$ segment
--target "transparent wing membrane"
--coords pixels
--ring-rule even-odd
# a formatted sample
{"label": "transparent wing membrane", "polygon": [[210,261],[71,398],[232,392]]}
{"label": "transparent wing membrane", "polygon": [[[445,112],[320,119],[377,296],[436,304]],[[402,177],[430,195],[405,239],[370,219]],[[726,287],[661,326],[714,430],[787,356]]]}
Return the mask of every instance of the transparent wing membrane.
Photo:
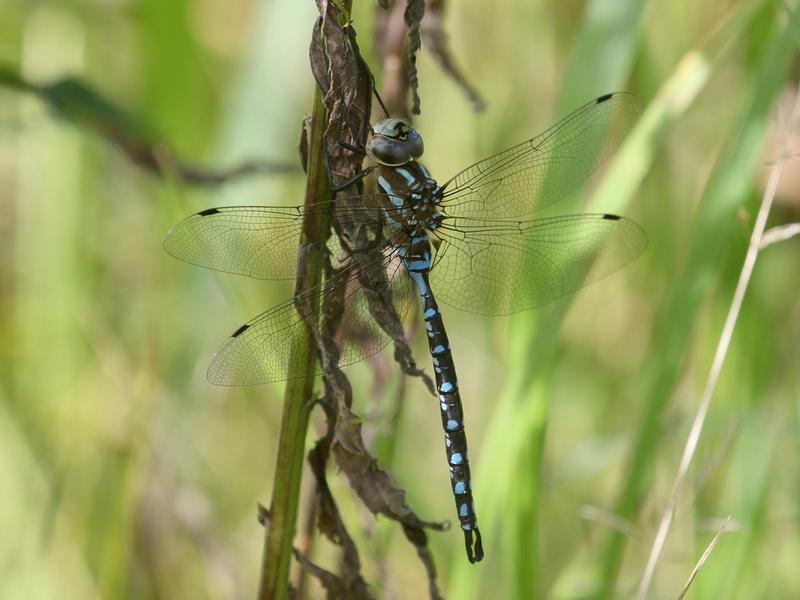
{"label": "transparent wing membrane", "polygon": [[[396,331],[385,331],[374,316],[373,294],[387,293],[400,319],[405,316],[413,299],[408,278],[394,254],[380,256],[370,264],[353,262],[339,270],[324,283],[267,311],[239,328],[215,354],[208,369],[208,380],[219,385],[248,385],[265,383],[322,373],[318,361],[307,361],[292,350],[306,333],[306,325],[310,325],[315,335],[323,335],[329,328],[330,320],[338,309],[342,311],[341,334],[335,340],[340,351],[339,366],[353,364],[378,352],[395,337]],[[312,306],[318,308],[318,317],[306,322],[297,309],[302,306]]]}
{"label": "transparent wing membrane", "polygon": [[454,217],[511,218],[529,215],[562,199],[581,184],[609,157],[629,131],[641,110],[639,100],[632,94],[620,93],[601,97],[583,106],[534,138],[474,164],[461,172],[443,185],[444,193],[443,205],[445,213]]}
{"label": "transparent wing membrane", "polygon": [[627,219],[605,214],[587,214],[566,216],[519,222],[461,219],[451,225],[447,223],[437,232],[442,240],[430,275],[432,288],[441,301],[464,311],[483,314],[502,315],[535,308],[575,291],[616,271],[637,257],[646,248],[646,235],[638,225]]}
{"label": "transparent wing membrane", "polygon": [[[268,280],[294,279],[296,275],[298,246],[300,242],[304,217],[324,218],[331,213],[339,223],[354,229],[358,226],[376,229],[380,212],[373,206],[378,194],[368,194],[358,197],[359,204],[346,206],[329,202],[303,207],[236,206],[208,209],[191,215],[173,227],[167,235],[164,246],[168,253],[186,262],[214,270]],[[334,238],[329,247],[334,260],[343,261],[347,253]]]}
{"label": "transparent wing membrane", "polygon": [[[205,210],[188,217],[172,228],[165,239],[164,246],[168,253],[184,261],[210,269],[262,279],[292,279],[296,276],[297,253],[302,227],[302,213],[300,207],[285,208],[249,206],[218,208]],[[314,209],[322,213],[328,206],[322,206]]]}
{"label": "transparent wing membrane", "polygon": [[[636,97],[625,93],[604,96],[588,103],[536,137],[468,167],[442,186],[442,221],[427,223],[437,241],[430,277],[431,289],[440,301],[469,312],[496,315],[513,313],[546,304],[612,273],[636,258],[646,247],[646,235],[637,224],[615,215],[595,214],[529,219],[533,213],[562,199],[587,179],[616,149],[641,110]],[[165,250],[182,260],[212,269],[263,279],[292,279],[296,277],[297,257],[304,219],[333,217],[335,233],[327,244],[333,273],[323,284],[269,310],[239,328],[213,358],[208,373],[211,382],[224,385],[258,384],[321,372],[317,364],[291,359],[307,324],[319,336],[335,329],[340,366],[351,364],[372,355],[402,333],[402,321],[417,295],[399,257],[410,244],[408,229],[391,230],[386,223],[397,221],[399,213],[410,219],[415,210],[409,190],[399,189],[390,202],[378,192],[305,207],[230,207],[204,210],[175,225],[165,240]],[[297,306],[319,306],[319,316],[306,324]]]}

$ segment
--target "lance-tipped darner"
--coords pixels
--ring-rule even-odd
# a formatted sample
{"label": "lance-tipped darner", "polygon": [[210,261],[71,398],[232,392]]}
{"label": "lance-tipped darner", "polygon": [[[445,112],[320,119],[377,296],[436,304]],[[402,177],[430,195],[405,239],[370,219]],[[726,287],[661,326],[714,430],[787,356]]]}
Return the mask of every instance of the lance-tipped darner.
{"label": "lance-tipped darner", "polygon": [[205,209],[173,227],[164,243],[168,252],[185,261],[212,269],[264,279],[294,279],[295,258],[305,214],[331,212],[337,235],[330,239],[332,274],[319,286],[277,306],[237,329],[213,358],[208,371],[209,381],[223,385],[245,385],[277,381],[318,372],[320,367],[290,362],[292,345],[303,332],[303,320],[295,307],[301,302],[319,303],[322,309],[316,323],[305,323],[321,332],[327,320],[326,305],[336,297],[345,306],[340,331],[359,331],[358,335],[339,337],[341,367],[371,356],[392,340],[393,332],[375,323],[371,294],[386,293],[402,319],[416,295],[421,297],[423,317],[433,362],[452,490],[470,562],[481,561],[483,550],[473,499],[461,398],[453,357],[438,301],[475,314],[505,315],[545,304],[616,271],[642,253],[647,239],[639,225],[611,213],[531,217],[575,190],[612,153],[629,130],[640,110],[636,96],[619,92],[591,101],[536,137],[472,165],[440,186],[419,161],[424,147],[419,133],[400,119],[385,119],[372,127],[365,151],[375,161],[376,191],[339,202],[289,208],[256,206]]}

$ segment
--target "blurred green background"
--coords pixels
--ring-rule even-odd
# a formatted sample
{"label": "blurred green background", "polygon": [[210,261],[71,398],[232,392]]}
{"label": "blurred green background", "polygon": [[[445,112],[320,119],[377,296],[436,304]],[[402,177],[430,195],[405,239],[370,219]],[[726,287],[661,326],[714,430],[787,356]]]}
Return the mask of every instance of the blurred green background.
{"label": "blurred green background", "polygon": [[[650,245],[644,256],[628,268],[551,307],[510,318],[482,318],[445,310],[464,397],[477,506],[488,557],[479,566],[467,564],[459,530],[429,534],[443,593],[451,598],[629,597],[636,589],[713,356],[761,198],[765,175],[796,94],[800,22],[794,4],[768,1],[464,0],[448,6],[446,28],[456,57],[488,104],[478,116],[424,50],[419,59],[423,113],[416,123],[426,139],[426,164],[442,181],[474,160],[527,138],[589,99],[613,90],[627,89],[641,96],[646,112],[615,161],[584,198],[592,209],[626,214],[647,229]],[[269,504],[283,385],[221,389],[205,381],[207,359],[233,328],[291,294],[291,285],[243,280],[190,267],[165,255],[160,244],[169,227],[190,212],[218,204],[301,204],[305,184],[301,175],[257,177],[216,189],[199,190],[137,169],[115,146],[53,115],[39,99],[2,86],[0,106],[0,598],[246,598],[254,596],[263,534],[255,518],[256,501]],[[75,75],[153,127],[182,157],[220,167],[255,158],[295,161],[301,120],[312,107],[313,85],[306,56],[316,7],[307,0],[4,0],[0,6],[0,60],[37,84]],[[800,238],[762,251],[650,597],[675,598],[704,549],[729,514],[733,519],[691,588],[693,598],[800,598],[800,344]],[[389,352],[347,370],[367,435],[415,510],[425,519],[454,520],[436,402],[416,379],[401,387]],[[332,467],[333,491],[361,551],[366,578],[379,598],[421,598],[428,593],[421,566],[396,525],[368,515]],[[800,221],[800,179],[795,162],[788,162],[769,225]],[[355,0],[354,20],[362,50],[381,83],[373,48],[374,3]],[[311,556],[335,569],[335,550],[319,540]],[[399,389],[406,398],[395,428],[391,425]],[[417,361],[428,367],[427,351],[416,339]],[[308,597],[323,594],[309,581]]]}

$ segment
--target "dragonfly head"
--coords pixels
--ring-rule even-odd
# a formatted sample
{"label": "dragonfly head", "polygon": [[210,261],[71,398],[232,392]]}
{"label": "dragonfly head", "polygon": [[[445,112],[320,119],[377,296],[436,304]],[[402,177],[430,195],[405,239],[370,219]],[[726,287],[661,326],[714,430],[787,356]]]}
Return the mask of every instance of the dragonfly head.
{"label": "dragonfly head", "polygon": [[424,148],[422,137],[416,130],[400,118],[389,118],[376,123],[372,128],[366,146],[367,155],[378,163],[387,166],[399,166],[422,156]]}

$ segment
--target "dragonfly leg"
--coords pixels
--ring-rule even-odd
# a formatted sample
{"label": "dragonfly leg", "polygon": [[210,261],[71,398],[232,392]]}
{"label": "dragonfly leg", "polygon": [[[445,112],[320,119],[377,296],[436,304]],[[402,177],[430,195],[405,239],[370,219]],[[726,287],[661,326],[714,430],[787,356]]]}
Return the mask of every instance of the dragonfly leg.
{"label": "dragonfly leg", "polygon": [[[326,151],[325,156],[326,168],[331,191],[335,194],[355,184],[373,171],[376,167],[368,167],[356,173],[344,180],[339,182],[334,181],[334,176],[329,154]],[[354,152],[362,154],[366,152],[363,149],[343,141],[339,139],[338,144],[343,147]],[[326,149],[328,147],[327,140],[327,135],[325,135],[323,144]]]}
{"label": "dragonfly leg", "polygon": [[376,168],[371,166],[358,172],[341,182],[334,182],[332,174],[330,170],[328,171],[332,191],[334,194],[347,188],[353,185],[371,173]]}
{"label": "dragonfly leg", "polygon": [[340,146],[357,154],[366,155],[366,150],[364,146],[360,146],[351,144],[343,140],[339,140],[338,143]]}

